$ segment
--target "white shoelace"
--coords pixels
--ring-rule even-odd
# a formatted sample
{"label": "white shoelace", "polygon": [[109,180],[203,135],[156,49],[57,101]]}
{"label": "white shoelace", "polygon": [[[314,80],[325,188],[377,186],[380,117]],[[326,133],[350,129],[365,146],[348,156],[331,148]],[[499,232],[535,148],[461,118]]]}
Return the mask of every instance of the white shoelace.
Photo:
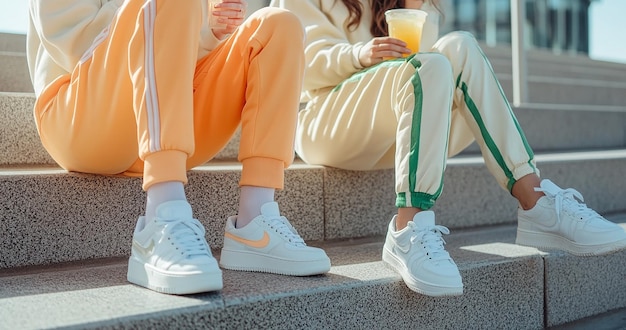
{"label": "white shoelace", "polygon": [[296,246],[306,246],[306,244],[302,238],[299,235],[296,230],[289,222],[285,217],[279,216],[281,217],[265,217],[269,222],[269,226],[278,233],[285,238],[291,243]]}
{"label": "white shoelace", "polygon": [[442,236],[443,235],[448,235],[450,232],[447,227],[440,225],[436,225],[418,229],[414,224],[411,231],[413,231],[410,240],[411,244],[421,243],[425,250],[426,254],[430,259],[439,261],[444,260],[451,260],[451,258],[444,247],[446,243]]}
{"label": "white shoelace", "polygon": [[164,226],[163,235],[177,248],[181,255],[181,258],[185,258],[197,256],[205,256],[210,255],[204,240],[205,231],[201,223],[196,219],[188,219],[166,220],[156,219],[157,223]]}
{"label": "white shoelace", "polygon": [[583,203],[584,201],[582,194],[573,188],[563,189],[555,193],[549,190],[536,187],[533,189],[538,192],[543,192],[546,196],[555,200],[555,208],[558,222],[561,222],[561,211],[571,214],[580,220],[588,220],[594,218],[601,218],[598,213],[588,207]]}

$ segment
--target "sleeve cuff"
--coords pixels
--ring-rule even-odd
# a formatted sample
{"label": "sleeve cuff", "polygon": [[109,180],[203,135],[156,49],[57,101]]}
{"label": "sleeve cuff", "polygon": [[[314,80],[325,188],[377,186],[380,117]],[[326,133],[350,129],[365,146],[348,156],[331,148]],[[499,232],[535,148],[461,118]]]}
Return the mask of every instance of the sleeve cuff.
{"label": "sleeve cuff", "polygon": [[359,42],[355,44],[354,43],[352,52],[353,58],[353,64],[356,69],[360,70],[365,68],[361,63],[359,59],[359,55],[361,50],[365,44],[366,43],[360,42]]}

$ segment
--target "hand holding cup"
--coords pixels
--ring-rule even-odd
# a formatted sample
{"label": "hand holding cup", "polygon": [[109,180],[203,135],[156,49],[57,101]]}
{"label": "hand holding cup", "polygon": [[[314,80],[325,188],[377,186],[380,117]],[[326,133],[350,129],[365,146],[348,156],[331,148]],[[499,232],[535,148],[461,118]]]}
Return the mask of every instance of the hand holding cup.
{"label": "hand holding cup", "polygon": [[234,32],[243,22],[246,16],[247,4],[247,0],[208,0],[209,8],[209,24],[215,36],[220,40],[225,38]]}
{"label": "hand holding cup", "polygon": [[405,42],[412,53],[417,53],[421,42],[422,30],[428,14],[424,11],[416,9],[392,9],[385,12],[385,16],[388,27],[389,36],[392,38],[399,39]]}

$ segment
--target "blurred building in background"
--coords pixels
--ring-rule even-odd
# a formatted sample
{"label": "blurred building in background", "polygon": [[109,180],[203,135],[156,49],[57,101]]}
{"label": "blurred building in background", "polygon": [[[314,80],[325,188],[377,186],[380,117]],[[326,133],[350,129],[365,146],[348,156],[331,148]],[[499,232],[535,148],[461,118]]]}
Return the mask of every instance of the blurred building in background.
{"label": "blurred building in background", "polygon": [[[589,12],[590,4],[595,0],[526,0],[526,18],[525,43],[527,47],[532,48],[552,49],[556,53],[562,53],[567,52],[589,54]],[[491,46],[503,44],[510,44],[511,38],[511,0],[443,0],[443,4],[445,15],[442,25],[442,33],[457,30],[465,30],[471,32],[480,40]]]}

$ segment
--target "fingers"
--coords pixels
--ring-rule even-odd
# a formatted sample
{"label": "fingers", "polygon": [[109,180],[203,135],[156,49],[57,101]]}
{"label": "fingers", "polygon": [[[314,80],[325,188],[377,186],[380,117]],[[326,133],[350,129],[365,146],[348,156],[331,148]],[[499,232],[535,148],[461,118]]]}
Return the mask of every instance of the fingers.
{"label": "fingers", "polygon": [[222,25],[221,27],[213,27],[214,34],[221,36],[220,39],[233,33],[245,20],[247,7],[247,1],[243,0],[222,0],[222,2],[215,4],[212,15],[216,17],[218,23]]}
{"label": "fingers", "polygon": [[214,15],[230,19],[235,19],[235,20],[239,19],[243,20],[245,18],[247,9],[247,2],[243,0],[223,0],[222,2],[215,5],[216,10]]}
{"label": "fingers", "polygon": [[389,37],[381,37],[373,39],[373,45],[396,45],[402,47],[406,47],[407,44],[403,41],[402,40]]}
{"label": "fingers", "polygon": [[383,58],[396,57],[400,57],[407,54],[411,54],[411,50],[406,47],[406,43],[398,39],[391,38],[385,37],[387,38],[379,38],[374,41],[372,46],[372,50],[373,56]]}

